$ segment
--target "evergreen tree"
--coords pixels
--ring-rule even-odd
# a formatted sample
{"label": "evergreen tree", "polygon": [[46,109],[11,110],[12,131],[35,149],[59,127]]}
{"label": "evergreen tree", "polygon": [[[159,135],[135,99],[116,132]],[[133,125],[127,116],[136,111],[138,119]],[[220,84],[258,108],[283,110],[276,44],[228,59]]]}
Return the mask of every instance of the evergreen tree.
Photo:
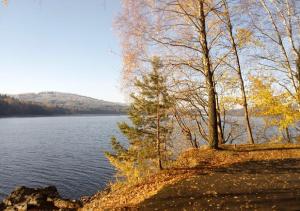
{"label": "evergreen tree", "polygon": [[162,67],[159,58],[155,57],[152,61],[152,72],[142,77],[142,80],[136,80],[135,85],[137,89],[137,93],[131,95],[133,101],[130,107],[128,114],[131,124],[124,122],[118,124],[119,130],[127,137],[129,144],[127,148],[123,146],[113,136],[112,143],[113,153],[106,153],[107,157],[113,165],[117,168],[119,175],[127,178],[127,180],[140,178],[154,171],[163,169],[163,161],[167,159],[167,146],[172,130],[170,115],[170,111],[173,104],[173,99],[169,94],[167,89],[166,78],[162,76],[159,71]]}

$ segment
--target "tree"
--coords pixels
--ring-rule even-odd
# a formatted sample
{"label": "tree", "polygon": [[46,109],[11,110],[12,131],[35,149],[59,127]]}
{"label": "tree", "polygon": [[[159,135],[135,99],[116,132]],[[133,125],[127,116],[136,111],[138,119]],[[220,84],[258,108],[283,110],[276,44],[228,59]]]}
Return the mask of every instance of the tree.
{"label": "tree", "polygon": [[124,63],[124,74],[126,77],[135,70],[142,69],[144,63],[148,56],[154,53],[158,55],[163,59],[166,66],[168,66],[170,71],[176,71],[179,69],[185,71],[192,71],[198,75],[200,85],[205,87],[205,93],[202,95],[206,102],[207,113],[208,143],[211,148],[218,148],[218,131],[216,94],[214,74],[218,71],[223,57],[225,57],[224,52],[220,46],[220,39],[224,31],[221,26],[222,22],[219,17],[215,12],[222,6],[220,0],[169,0],[165,1],[159,0],[155,1],[143,0],[139,1],[131,0],[124,0],[123,8],[122,12],[117,21],[117,27],[121,35]]}
{"label": "tree", "polygon": [[236,34],[235,31],[234,26],[232,22],[230,7],[228,3],[228,0],[222,0],[222,1],[224,5],[224,20],[229,37],[230,42],[230,46],[234,59],[236,65],[229,65],[236,73],[238,76],[240,86],[240,90],[242,94],[242,105],[244,109],[244,111],[245,123],[248,135],[248,139],[250,144],[254,144],[254,141],[251,127],[250,122],[248,107],[247,98],[245,87],[245,82],[244,81],[240,57],[240,52],[238,51],[248,43],[251,37],[251,33],[249,30],[241,28],[236,30]]}
{"label": "tree", "polygon": [[299,69],[300,53],[299,42],[300,18],[299,13],[300,5],[298,1],[292,0],[272,1],[274,0],[252,0],[248,10],[251,15],[253,26],[256,30],[261,43],[261,48],[257,52],[257,57],[263,69],[276,73],[277,83],[293,97],[295,102],[300,106],[300,67]]}
{"label": "tree", "polygon": [[272,87],[274,80],[261,77],[257,77],[252,76],[250,79],[253,92],[251,98],[252,104],[256,115],[263,117],[264,120],[267,127],[275,126],[282,132],[286,134],[286,139],[283,135],[283,138],[290,142],[292,141],[290,135],[289,128],[295,125],[298,121],[300,117],[300,113],[296,108],[295,103],[290,95],[286,92],[276,93]]}
{"label": "tree", "polygon": [[113,153],[106,153],[106,155],[112,164],[118,169],[120,174],[130,180],[133,178],[140,178],[156,170],[163,170],[163,161],[165,161],[167,157],[167,145],[170,140],[172,129],[170,113],[173,106],[173,99],[168,92],[166,84],[166,78],[161,73],[162,65],[160,61],[157,57],[154,57],[152,61],[152,72],[142,77],[142,80],[136,80],[135,85],[137,89],[137,93],[131,95],[133,101],[129,110],[128,114],[132,124],[129,124],[125,122],[119,124],[120,131],[125,135],[129,142],[129,146],[127,148],[123,146],[113,136],[112,143]]}

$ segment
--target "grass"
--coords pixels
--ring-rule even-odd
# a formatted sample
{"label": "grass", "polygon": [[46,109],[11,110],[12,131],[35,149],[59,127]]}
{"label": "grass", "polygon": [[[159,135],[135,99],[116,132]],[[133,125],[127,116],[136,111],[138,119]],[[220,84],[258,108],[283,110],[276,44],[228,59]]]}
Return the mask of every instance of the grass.
{"label": "grass", "polygon": [[152,196],[165,187],[177,183],[177,182],[194,176],[200,173],[210,171],[215,168],[228,166],[237,163],[241,163],[249,161],[262,161],[296,158],[300,158],[300,144],[260,144],[258,145],[229,145],[221,146],[220,150],[202,149],[190,149],[181,154],[170,169],[163,170],[159,173],[146,178],[141,182],[133,184],[124,184],[120,183],[112,184],[110,191],[104,191],[97,194],[84,206],[83,210],[99,210],[114,209],[130,207],[134,207],[148,198]]}

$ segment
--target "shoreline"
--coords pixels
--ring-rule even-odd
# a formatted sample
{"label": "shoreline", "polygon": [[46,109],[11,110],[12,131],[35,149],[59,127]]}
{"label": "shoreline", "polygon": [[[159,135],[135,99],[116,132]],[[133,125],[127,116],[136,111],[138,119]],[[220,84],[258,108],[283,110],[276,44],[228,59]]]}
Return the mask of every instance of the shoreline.
{"label": "shoreline", "polygon": [[0,114],[0,119],[13,118],[31,118],[48,117],[82,117],[87,116],[85,117],[94,116],[127,116],[127,114],[125,113],[104,113],[102,114],[66,114],[58,115],[60,114],[50,115],[24,115],[2,116]]}
{"label": "shoreline", "polygon": [[[73,210],[108,210],[112,209],[155,210],[174,208],[179,209],[188,208],[192,210],[208,208],[235,209],[239,208],[264,209],[271,207],[281,209],[289,205],[296,209],[300,209],[300,144],[263,144],[254,146],[244,145],[237,145],[223,146],[221,150],[201,149],[190,149],[180,155],[172,168],[166,169],[135,184],[114,184],[106,187],[91,196],[83,196],[78,200],[61,198],[55,186],[35,189],[23,187],[18,188],[8,196],[0,206],[0,210],[5,208],[28,207]],[[43,200],[38,201],[36,197],[39,193],[43,195]],[[50,200],[47,191],[50,187]]]}
{"label": "shoreline", "polygon": [[[298,203],[294,202],[293,206],[300,209],[300,144],[263,144],[252,147],[257,149],[247,150],[248,145],[232,146],[220,150],[202,149],[192,149],[183,153],[178,158],[174,167],[164,170],[157,174],[150,176],[139,183],[135,184],[115,185],[110,192],[101,192],[95,195],[81,210],[121,210],[125,208],[136,210],[160,210],[171,209],[182,210],[185,208],[188,210],[200,210],[220,207],[221,209],[231,208],[228,210],[244,208],[248,206],[251,208],[260,208],[263,210],[270,206],[272,198],[277,200],[272,206],[282,207],[287,205],[285,198],[295,198],[299,199]],[[257,194],[262,192],[271,194],[270,199],[264,198],[264,194],[260,195],[256,199]],[[235,196],[243,196],[237,200]],[[275,191],[274,186],[279,192]],[[268,146],[273,149],[267,149]]]}

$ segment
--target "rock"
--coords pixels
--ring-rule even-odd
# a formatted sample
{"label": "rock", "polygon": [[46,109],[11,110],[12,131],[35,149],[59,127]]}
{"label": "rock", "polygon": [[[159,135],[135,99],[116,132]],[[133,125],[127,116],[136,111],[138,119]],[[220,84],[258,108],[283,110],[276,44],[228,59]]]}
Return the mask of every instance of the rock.
{"label": "rock", "polygon": [[13,210],[23,211],[27,211],[28,210],[28,206],[27,203],[23,202],[25,203],[21,203],[14,205],[16,206],[11,207],[13,208]]}
{"label": "rock", "polygon": [[48,197],[55,198],[60,197],[56,187],[52,186],[51,186],[44,188],[39,188],[33,189],[35,188],[29,188],[22,186],[20,186],[15,189],[7,198],[3,200],[3,203],[7,206],[11,206],[25,201],[30,204],[34,205],[38,205],[42,202],[40,201],[45,201]]}
{"label": "rock", "polygon": [[82,203],[79,201],[74,200],[74,201],[69,200],[61,198],[55,186],[51,186],[43,188],[30,188],[22,186],[16,188],[0,205],[0,210],[7,210],[5,211],[14,210],[24,211],[29,210],[75,210],[82,207]]}
{"label": "rock", "polygon": [[2,202],[0,202],[0,210],[4,210],[5,206],[6,205]]}
{"label": "rock", "polygon": [[90,202],[91,197],[89,196],[83,196],[80,198],[80,202],[81,201],[84,203],[88,202],[89,200]]}
{"label": "rock", "polygon": [[81,207],[82,207],[82,203],[81,203],[78,201],[74,201],[59,199],[55,199],[54,202],[54,206],[62,209],[77,209]]}

